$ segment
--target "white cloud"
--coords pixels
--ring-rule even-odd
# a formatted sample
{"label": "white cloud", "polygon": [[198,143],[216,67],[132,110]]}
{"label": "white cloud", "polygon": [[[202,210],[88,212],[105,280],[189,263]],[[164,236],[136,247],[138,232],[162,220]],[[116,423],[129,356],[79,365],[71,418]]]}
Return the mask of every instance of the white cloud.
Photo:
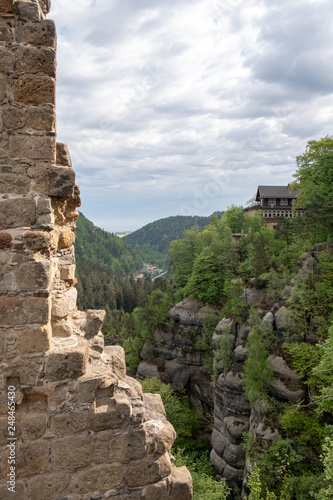
{"label": "white cloud", "polygon": [[[54,0],[51,15],[56,21],[58,30],[58,138],[69,144],[82,193],[84,214],[95,221],[106,220],[110,229],[133,229],[149,221],[190,210],[201,215],[224,209],[232,203],[245,203],[252,195],[258,183],[285,184],[290,181],[295,164],[295,156],[303,151],[307,140],[331,134],[333,103],[333,71],[331,50],[333,7],[329,1],[250,0],[245,3],[238,0],[101,0],[68,3],[63,0]],[[229,173],[223,183],[218,176],[224,171]]]}

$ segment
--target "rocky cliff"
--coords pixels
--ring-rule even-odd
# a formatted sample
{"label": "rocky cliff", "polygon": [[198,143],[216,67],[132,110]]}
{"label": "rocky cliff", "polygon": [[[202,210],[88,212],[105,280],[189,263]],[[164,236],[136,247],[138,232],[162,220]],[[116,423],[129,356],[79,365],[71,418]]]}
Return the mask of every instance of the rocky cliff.
{"label": "rocky cliff", "polygon": [[1,454],[0,485],[0,499],[35,500],[80,500],[113,498],[126,499],[192,499],[191,477],[185,467],[177,469],[173,464],[170,449],[176,434],[167,421],[160,397],[142,394],[140,383],[126,376],[123,349],[117,346],[105,348],[101,329],[104,311],[79,312],[76,307],[74,233],[80,199],[69,154],[65,145],[56,143],[55,94],[56,59],[56,37],[54,23],[44,17],[50,8],[49,0],[0,0],[0,238],[0,450]]}

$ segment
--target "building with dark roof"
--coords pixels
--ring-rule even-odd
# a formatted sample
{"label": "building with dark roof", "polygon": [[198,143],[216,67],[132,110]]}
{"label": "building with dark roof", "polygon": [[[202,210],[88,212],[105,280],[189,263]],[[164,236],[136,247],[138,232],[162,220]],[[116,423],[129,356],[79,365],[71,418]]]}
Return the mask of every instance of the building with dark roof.
{"label": "building with dark roof", "polygon": [[264,216],[267,227],[274,227],[277,223],[280,217],[289,217],[302,216],[305,210],[301,209],[293,210],[292,202],[299,195],[299,190],[290,191],[290,185],[286,186],[258,186],[256,197],[256,204],[244,210],[250,215],[254,215],[258,211],[263,218]]}

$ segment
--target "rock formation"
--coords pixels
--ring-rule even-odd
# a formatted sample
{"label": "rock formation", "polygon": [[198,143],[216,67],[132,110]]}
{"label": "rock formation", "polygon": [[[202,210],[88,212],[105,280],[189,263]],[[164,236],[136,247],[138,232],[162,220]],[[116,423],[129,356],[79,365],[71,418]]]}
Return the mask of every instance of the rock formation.
{"label": "rock formation", "polygon": [[55,95],[56,55],[56,38],[54,22],[44,18],[50,7],[49,0],[0,0],[0,302],[0,499],[24,500],[95,500],[108,498],[153,500],[192,499],[191,477],[185,467],[177,469],[172,463],[170,449],[176,434],[167,420],[160,397],[156,395],[143,395],[140,384],[126,375],[124,353],[121,347],[105,347],[101,330],[104,311],[77,312],[75,283],[74,232],[80,198],[67,146],[56,143]]}

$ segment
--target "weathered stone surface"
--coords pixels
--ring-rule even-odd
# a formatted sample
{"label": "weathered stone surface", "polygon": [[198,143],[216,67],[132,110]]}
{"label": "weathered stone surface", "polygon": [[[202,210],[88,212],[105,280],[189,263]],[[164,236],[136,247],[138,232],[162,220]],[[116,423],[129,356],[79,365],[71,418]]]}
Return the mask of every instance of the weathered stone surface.
{"label": "weathered stone surface", "polygon": [[73,470],[84,467],[90,464],[92,460],[92,438],[86,434],[80,434],[82,435],[72,436],[70,439],[67,437],[55,440],[52,444],[52,451],[54,459],[54,469],[57,470],[64,471]]}
{"label": "weathered stone surface", "polygon": [[22,421],[21,428],[22,426],[22,436],[24,440],[35,440],[41,438],[44,434],[47,428],[47,415],[43,415],[39,414],[28,414]]}
{"label": "weathered stone surface", "polygon": [[261,422],[255,429],[255,433],[257,437],[260,441],[275,442],[279,439],[280,435],[277,429],[276,429]]}
{"label": "weathered stone surface", "polygon": [[20,325],[43,324],[47,324],[49,317],[49,304],[48,299],[29,297],[24,298],[12,297],[0,297],[0,320],[2,325]]}
{"label": "weathered stone surface", "polygon": [[34,199],[20,198],[12,198],[7,199],[0,199],[0,229],[14,228],[19,227],[26,227],[31,225],[35,223],[36,217],[36,207]]}
{"label": "weathered stone surface", "polygon": [[42,498],[49,500],[57,500],[66,496],[66,494],[69,490],[69,486],[71,478],[71,474],[61,473],[54,473],[34,477],[30,478],[27,488],[27,500],[42,500]]}
{"label": "weathered stone surface", "polygon": [[183,466],[178,468],[174,467],[173,466],[171,478],[172,486],[172,498],[175,500],[191,500],[193,495],[192,480],[191,476],[187,468]]}
{"label": "weathered stone surface", "polygon": [[1,19],[0,20],[0,41],[7,42],[12,42],[13,40],[13,29],[10,22],[5,22],[5,20]]}
{"label": "weathered stone surface", "polygon": [[110,400],[108,404],[103,404],[95,409],[93,414],[91,415],[90,424],[91,429],[96,432],[107,429],[123,428],[128,425],[131,414],[131,405],[129,399],[119,394],[116,394],[115,397]]}
{"label": "weathered stone surface", "polygon": [[55,381],[70,378],[76,378],[83,375],[86,371],[87,365],[88,345],[82,341],[77,341],[77,344],[72,346],[64,343],[55,347],[53,346],[47,355],[45,367],[46,376],[49,381]]}
{"label": "weathered stone surface", "polygon": [[44,20],[38,23],[31,22],[19,23],[17,31],[17,38],[19,42],[27,44],[43,46],[47,46],[55,48],[56,44],[56,32],[55,25],[54,21],[50,20]]}
{"label": "weathered stone surface", "polygon": [[36,21],[40,21],[42,18],[42,12],[38,0],[31,0],[28,2],[24,0],[19,0],[15,2],[15,12],[20,20]]}
{"label": "weathered stone surface", "polygon": [[52,306],[52,315],[58,318],[63,318],[67,316],[72,311],[76,308],[77,292],[76,288],[71,288],[60,297],[53,299]]}
{"label": "weathered stone surface", "polygon": [[10,136],[9,145],[9,151],[12,158],[24,158],[40,160],[53,160],[55,153],[55,137],[46,137],[26,135],[14,135]]}
{"label": "weathered stone surface", "polygon": [[17,289],[39,289],[48,288],[50,284],[51,275],[50,274],[50,265],[49,261],[40,261],[36,262],[32,261],[28,261],[20,265],[16,268],[14,273],[16,284]]}
{"label": "weathered stone surface", "polygon": [[158,367],[149,363],[143,362],[141,362],[138,367],[137,372],[137,378],[143,379],[156,377],[156,378],[160,379],[160,375],[158,369]]}
{"label": "weathered stone surface", "polygon": [[78,433],[85,431],[88,427],[89,413],[89,409],[85,410],[82,410],[78,412],[73,411],[64,413],[60,413],[55,415],[51,418],[51,423],[50,428],[51,432],[60,437],[67,436],[72,436]]}
{"label": "weathered stone surface", "polygon": [[86,468],[74,473],[73,491],[78,494],[82,494],[90,492],[99,491],[105,492],[106,491],[118,488],[123,482],[124,472],[124,468],[123,464],[117,463],[112,464],[100,465],[99,466]]}
{"label": "weathered stone surface", "polygon": [[17,175],[2,173],[1,176],[1,189],[3,193],[11,194],[14,193],[22,195],[26,194],[30,191],[31,187],[31,179],[24,175]]}
{"label": "weathered stone surface", "polygon": [[106,313],[104,310],[87,310],[86,324],[85,328],[86,338],[90,339],[99,333],[103,325]]}
{"label": "weathered stone surface", "polygon": [[202,326],[205,315],[207,311],[207,308],[216,315],[217,319],[219,315],[219,311],[215,308],[206,306],[205,304],[196,300],[192,300],[187,297],[170,309],[169,314],[170,318],[176,322],[180,322],[184,325],[195,326]]}
{"label": "weathered stone surface", "polygon": [[18,443],[16,458],[17,458],[16,467],[17,477],[20,478],[45,473],[50,471],[51,465],[49,461],[49,445],[48,440],[42,440],[41,440],[19,444]]}
{"label": "weathered stone surface", "polygon": [[35,179],[36,185],[39,191],[50,196],[61,198],[66,198],[72,194],[75,184],[75,173],[73,169],[64,167],[51,167],[46,169],[41,165],[35,172]]}
{"label": "weathered stone surface", "polygon": [[35,251],[51,247],[55,247],[52,245],[52,234],[48,232],[38,231],[27,231],[24,235],[24,243],[27,248]]}
{"label": "weathered stone surface", "polygon": [[279,399],[289,400],[295,403],[305,397],[305,389],[299,378],[297,373],[288,366],[282,357],[271,355],[268,358],[271,364],[275,378],[269,382],[270,391]]}
{"label": "weathered stone surface", "polygon": [[17,46],[15,53],[16,71],[19,73],[43,73],[51,77],[55,77],[56,66],[55,53],[54,49],[50,48],[31,47],[21,46]]}
{"label": "weathered stone surface", "polygon": [[56,161],[57,165],[59,165],[67,167],[72,167],[72,164],[70,154],[67,145],[62,143],[57,143],[56,146]]}
{"label": "weathered stone surface", "polygon": [[225,468],[227,464],[225,460],[216,453],[214,449],[213,449],[210,454],[210,461],[215,470],[217,474],[222,475]]}
{"label": "weathered stone surface", "polygon": [[18,351],[22,354],[27,354],[39,352],[45,352],[50,349],[51,341],[51,337],[49,329],[47,325],[40,328],[27,328],[22,331],[18,332],[17,343],[17,347]]}
{"label": "weathered stone surface", "polygon": [[266,290],[264,289],[252,287],[253,288],[246,288],[243,293],[242,298],[246,303],[250,303],[256,306],[257,305],[263,300],[266,295]]}
{"label": "weathered stone surface", "polygon": [[13,68],[13,56],[12,51],[6,48],[7,47],[0,46],[0,72],[7,73],[8,73],[12,72]]}
{"label": "weathered stone surface", "polygon": [[267,312],[263,319],[263,323],[267,325],[273,325],[274,323],[274,317],[273,313],[269,311],[270,312]]}
{"label": "weathered stone surface", "polygon": [[73,231],[62,231],[59,236],[59,248],[68,248],[75,244],[75,235]]}
{"label": "weathered stone surface", "polygon": [[[12,491],[8,490],[8,486],[9,485],[5,484],[4,485],[0,485],[0,496],[1,500],[14,500]],[[24,483],[20,481],[16,481],[15,488],[15,493],[17,500],[25,498],[24,497]],[[1,0],[0,1],[0,6],[1,4]]]}
{"label": "weathered stone surface", "polygon": [[110,356],[111,360],[111,365],[113,373],[118,377],[116,378],[123,379],[126,375],[126,368],[125,353],[124,349],[120,346],[105,346],[104,352]]}
{"label": "weathered stone surface", "polygon": [[16,80],[15,85],[14,96],[17,102],[20,102],[30,104],[44,104],[46,103],[55,104],[55,81],[52,77],[41,75],[25,75],[20,77]]}
{"label": "weathered stone surface", "polygon": [[170,475],[172,467],[169,455],[166,453],[165,455],[159,456],[152,455],[140,460],[131,462],[128,466],[126,478],[127,484],[130,488],[142,486],[159,481]]}
{"label": "weathered stone surface", "polygon": [[0,74],[0,103],[5,102],[6,98],[6,80],[4,76]]}
{"label": "weathered stone surface", "polygon": [[1,232],[0,235],[0,249],[11,248],[12,248],[13,245],[12,240],[13,242],[13,237],[9,233]]}
{"label": "weathered stone surface", "polygon": [[60,273],[61,279],[66,280],[71,280],[75,278],[75,265],[65,265],[67,266],[61,266],[60,271]]}
{"label": "weathered stone surface", "polygon": [[9,14],[14,12],[13,1],[14,0],[0,0],[0,13]]}

